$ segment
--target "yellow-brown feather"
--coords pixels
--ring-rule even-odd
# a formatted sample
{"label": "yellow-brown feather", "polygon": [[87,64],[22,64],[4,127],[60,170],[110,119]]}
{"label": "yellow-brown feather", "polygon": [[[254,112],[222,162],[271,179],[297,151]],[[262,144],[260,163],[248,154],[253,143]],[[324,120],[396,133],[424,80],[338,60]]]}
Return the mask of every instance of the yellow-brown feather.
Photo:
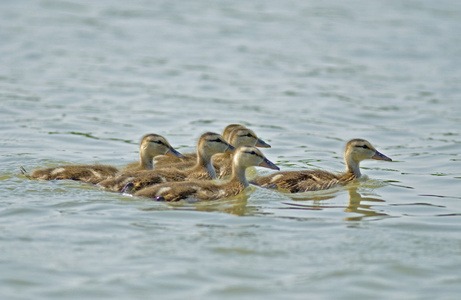
{"label": "yellow-brown feather", "polygon": [[279,172],[266,176],[258,177],[251,181],[251,183],[262,187],[283,189],[291,193],[323,190],[331,188],[337,185],[344,185],[356,178],[353,173],[334,174],[326,171],[318,170],[304,170],[302,171],[291,171]]}
{"label": "yellow-brown feather", "polygon": [[42,180],[77,180],[95,184],[107,178],[113,177],[118,173],[118,169],[114,167],[106,165],[67,165],[49,168],[35,170],[30,177],[35,179]]}

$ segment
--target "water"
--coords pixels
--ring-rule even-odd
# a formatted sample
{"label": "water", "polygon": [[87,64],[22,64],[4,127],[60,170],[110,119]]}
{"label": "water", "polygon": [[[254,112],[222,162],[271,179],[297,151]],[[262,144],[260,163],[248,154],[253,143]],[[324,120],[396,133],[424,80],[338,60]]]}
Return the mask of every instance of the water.
{"label": "water", "polygon": [[[0,282],[2,299],[141,299],[157,297],[164,299],[190,298],[197,299],[390,299],[457,299],[461,290],[461,199],[460,186],[461,100],[461,5],[455,1],[210,1],[3,1],[0,5],[0,117],[1,131]],[[273,146],[262,151],[284,170],[319,168],[332,171],[343,171],[342,152],[347,140],[358,137],[367,139],[395,162],[367,161],[361,164],[365,179],[349,187],[291,196],[274,191],[255,188],[235,198],[211,202],[185,203],[158,203],[107,192],[78,182],[43,182],[28,180],[19,174],[19,165],[31,170],[54,165],[98,162],[121,166],[136,160],[138,140],[146,133],[160,133],[182,152],[191,152],[201,132],[220,131],[229,123],[244,123]],[[257,169],[257,174],[266,174],[269,170]]]}

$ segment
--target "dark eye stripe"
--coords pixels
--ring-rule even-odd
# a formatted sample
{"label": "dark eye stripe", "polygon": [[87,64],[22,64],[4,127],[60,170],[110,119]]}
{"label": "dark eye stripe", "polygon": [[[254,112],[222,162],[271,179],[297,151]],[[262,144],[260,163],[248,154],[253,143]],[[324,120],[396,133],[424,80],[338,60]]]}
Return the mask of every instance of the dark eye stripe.
{"label": "dark eye stripe", "polygon": [[228,144],[222,140],[218,138],[217,139],[211,140],[208,141],[213,142],[218,142]]}
{"label": "dark eye stripe", "polygon": [[162,141],[158,140],[154,140],[156,141],[151,141],[149,142],[156,143],[161,145],[165,145]]}
{"label": "dark eye stripe", "polygon": [[253,150],[251,151],[245,151],[245,153],[246,153],[258,156],[259,157],[264,158],[262,156],[257,153]]}

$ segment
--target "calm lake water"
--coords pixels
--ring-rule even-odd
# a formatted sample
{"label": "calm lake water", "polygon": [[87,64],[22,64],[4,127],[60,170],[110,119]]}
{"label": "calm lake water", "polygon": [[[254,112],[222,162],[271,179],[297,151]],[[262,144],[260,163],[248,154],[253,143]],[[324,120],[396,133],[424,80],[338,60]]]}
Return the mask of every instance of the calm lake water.
{"label": "calm lake water", "polygon": [[[459,299],[461,284],[461,1],[363,1],[203,1],[66,1],[44,0],[40,1],[2,1],[0,5],[0,112],[1,137],[0,168],[0,299],[450,299]],[[137,144],[144,134],[157,133],[165,136],[180,152],[193,152],[199,135],[206,131],[220,132],[229,123],[244,123],[273,147],[262,151],[283,170],[322,168],[331,171],[343,171],[343,147],[350,138],[366,138],[394,162],[366,161],[361,165],[366,178],[350,186],[327,191],[291,195],[255,187],[236,198],[196,203],[159,203],[108,192],[86,184],[67,181],[50,182],[30,180],[19,174],[20,165],[29,170],[63,164],[101,163],[122,166],[137,159]],[[250,175],[270,173],[267,169],[254,169]]]}

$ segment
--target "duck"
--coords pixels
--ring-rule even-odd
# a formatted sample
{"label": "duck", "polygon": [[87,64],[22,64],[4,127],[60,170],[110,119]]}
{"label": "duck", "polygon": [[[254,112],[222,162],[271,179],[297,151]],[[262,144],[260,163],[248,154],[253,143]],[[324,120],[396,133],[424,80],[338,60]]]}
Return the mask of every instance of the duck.
{"label": "duck", "polygon": [[[76,180],[95,184],[107,178],[111,178],[119,174],[120,170],[114,166],[98,164],[93,164],[91,165],[66,165],[41,169],[33,171],[29,177],[34,179],[43,180]],[[141,140],[139,148],[139,154],[140,160],[125,167],[123,170],[149,170],[154,168],[153,161],[154,156],[165,155],[178,157],[182,157],[183,155],[173,148],[165,138],[157,134],[147,134]]]}
{"label": "duck", "polygon": [[[257,137],[255,133],[251,130],[245,127],[235,127],[228,135],[228,141],[236,148],[243,145],[253,146],[263,148],[272,148],[269,144]],[[218,154],[213,157],[213,165],[217,171],[218,175],[218,178],[223,178],[228,176],[232,174],[232,161],[233,153],[221,153],[223,154]]]}
{"label": "duck", "polygon": [[[156,157],[156,168],[166,168],[173,167],[178,169],[182,169],[189,168],[195,164],[197,158],[196,153],[186,153],[184,158],[164,157]],[[241,142],[236,144],[230,140],[230,136],[234,130],[246,129],[250,131],[246,134],[250,134],[257,139],[256,147],[271,147],[267,143],[262,140],[257,138],[256,134],[243,125],[239,124],[228,124],[224,129],[222,133],[223,138],[230,143],[235,148],[246,143]],[[256,145],[252,142],[248,141],[247,143],[250,145]],[[242,134],[241,138],[245,138]],[[229,167],[231,164],[229,162]],[[230,167],[229,170],[230,173]]]}
{"label": "duck", "polygon": [[239,194],[249,187],[249,183],[246,177],[245,172],[248,167],[258,166],[276,170],[280,170],[277,166],[266,158],[260,150],[253,146],[241,146],[236,149],[232,163],[232,175],[228,180],[220,182],[213,180],[178,182],[172,182],[155,185],[137,191],[132,195],[136,196],[153,198],[159,201],[178,201],[193,198],[199,200],[215,200],[235,196]]}
{"label": "duck", "polygon": [[363,139],[352,139],[346,144],[344,157],[347,168],[345,172],[337,174],[322,170],[311,170],[291,171],[277,172],[270,175],[257,177],[250,182],[260,187],[274,188],[278,188],[290,193],[295,193],[311,191],[325,190],[340,185],[345,185],[361,177],[360,166],[360,162],[364,160],[369,159],[388,161],[392,161],[392,159],[381,153],[369,142]]}
{"label": "duck", "polygon": [[215,179],[216,173],[211,161],[212,156],[218,153],[228,152],[232,152],[236,149],[227,142],[220,134],[212,132],[206,132],[200,136],[197,147],[196,162],[194,166],[183,170],[173,168],[169,168],[141,171],[127,171],[114,178],[109,178],[98,183],[98,185],[104,189],[121,192],[123,192],[127,183],[132,182],[134,191],[147,186],[164,182],[177,181]]}

